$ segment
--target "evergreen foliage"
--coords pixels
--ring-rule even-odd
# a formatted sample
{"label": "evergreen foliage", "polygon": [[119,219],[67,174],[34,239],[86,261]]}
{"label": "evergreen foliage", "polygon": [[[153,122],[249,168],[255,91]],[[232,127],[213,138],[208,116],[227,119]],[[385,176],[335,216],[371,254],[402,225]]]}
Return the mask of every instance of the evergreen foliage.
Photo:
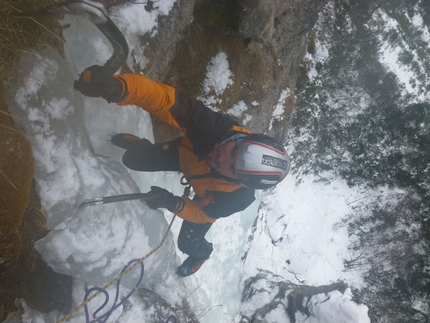
{"label": "evergreen foliage", "polygon": [[[430,104],[406,93],[405,86],[410,86],[422,93],[428,92],[430,70],[427,60],[429,48],[428,44],[423,44],[422,31],[412,23],[412,17],[419,12],[423,13],[424,21],[429,23],[430,1],[395,0],[373,1],[344,0],[336,2],[332,12],[326,12],[318,27],[320,41],[330,46],[328,60],[319,63],[319,76],[299,86],[298,95],[298,106],[291,120],[291,128],[297,138],[294,160],[309,172],[313,172],[327,181],[333,173],[345,179],[352,186],[357,186],[372,192],[372,202],[356,206],[353,214],[348,215],[349,232],[354,242],[350,247],[357,256],[353,259],[344,260],[347,268],[364,268],[367,287],[354,292],[358,302],[368,304],[372,322],[429,322],[430,270]],[[379,56],[382,40],[399,50],[398,62],[407,66],[417,76],[407,84],[402,83],[380,63]],[[386,28],[383,19],[390,19],[397,28]],[[297,136],[306,133],[310,136]]]}

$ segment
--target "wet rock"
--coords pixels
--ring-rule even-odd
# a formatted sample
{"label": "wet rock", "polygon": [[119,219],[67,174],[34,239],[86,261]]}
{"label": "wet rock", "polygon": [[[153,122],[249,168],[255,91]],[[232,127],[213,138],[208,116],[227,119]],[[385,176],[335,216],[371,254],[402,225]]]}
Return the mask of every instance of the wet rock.
{"label": "wet rock", "polygon": [[[227,53],[233,83],[226,91],[217,97],[216,109],[227,112],[233,106],[239,103],[246,104],[247,110],[238,120],[254,131],[267,133],[280,139],[284,137],[286,129],[285,125],[295,105],[294,90],[303,56],[306,52],[308,40],[308,33],[315,23],[319,13],[327,2],[326,0],[290,0],[286,1],[260,0],[208,1],[179,1],[176,7],[168,17],[161,17],[158,33],[155,37],[145,37],[141,42],[146,45],[145,54],[151,62],[142,71],[154,79],[171,84],[192,97],[200,97],[204,95],[202,87],[207,66],[212,58],[220,52]],[[271,122],[273,112],[278,104],[283,105],[284,111],[275,126]],[[166,133],[172,135],[169,130],[155,121],[157,132],[161,135]],[[283,91],[289,92],[285,99],[281,101]]]}

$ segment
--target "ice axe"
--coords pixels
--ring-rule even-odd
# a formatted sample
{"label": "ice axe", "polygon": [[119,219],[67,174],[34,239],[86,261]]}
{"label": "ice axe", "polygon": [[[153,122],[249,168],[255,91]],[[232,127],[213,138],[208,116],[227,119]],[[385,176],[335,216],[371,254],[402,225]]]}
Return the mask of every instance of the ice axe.
{"label": "ice axe", "polygon": [[145,201],[151,200],[157,198],[156,194],[150,193],[130,193],[132,194],[127,194],[110,196],[102,197],[98,197],[88,200],[85,201],[80,204],[79,203],[79,207],[83,207],[94,206],[104,204],[113,203],[130,200],[140,200],[144,202]]}
{"label": "ice axe", "polygon": [[127,42],[124,36],[108,15],[108,11],[104,5],[100,2],[92,0],[72,0],[46,7],[41,10],[21,13],[20,16],[38,16],[50,14],[70,14],[80,16],[92,22],[102,32],[112,45],[113,49],[113,53],[112,55],[103,66],[103,68],[108,75],[112,75],[120,68],[127,58],[129,50]]}

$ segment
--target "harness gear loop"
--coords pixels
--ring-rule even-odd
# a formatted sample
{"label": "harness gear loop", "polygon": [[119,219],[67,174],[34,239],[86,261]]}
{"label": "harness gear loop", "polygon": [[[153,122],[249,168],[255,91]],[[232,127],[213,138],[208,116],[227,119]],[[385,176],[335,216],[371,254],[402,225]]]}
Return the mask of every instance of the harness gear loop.
{"label": "harness gear loop", "polygon": [[181,185],[187,186],[185,185],[190,185],[187,178],[184,176],[182,176],[180,180]]}
{"label": "harness gear loop", "polygon": [[185,186],[183,194],[182,198],[183,197],[189,197],[191,190],[191,186],[188,181],[186,177],[183,175],[180,180],[180,184]]}

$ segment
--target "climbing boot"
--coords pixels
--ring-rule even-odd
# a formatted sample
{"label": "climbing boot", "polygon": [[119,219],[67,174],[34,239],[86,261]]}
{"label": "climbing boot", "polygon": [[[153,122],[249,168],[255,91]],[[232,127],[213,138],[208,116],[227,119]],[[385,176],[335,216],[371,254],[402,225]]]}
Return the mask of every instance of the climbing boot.
{"label": "climbing boot", "polygon": [[210,257],[201,258],[203,257],[195,257],[189,256],[182,264],[182,265],[178,267],[177,271],[177,275],[181,277],[184,277],[189,276],[193,274],[198,271],[203,264]]}
{"label": "climbing boot", "polygon": [[137,142],[142,140],[142,139],[138,137],[131,134],[121,133],[117,134],[115,134],[111,136],[111,140],[112,144],[116,146],[121,148],[126,149],[130,148],[131,145]]}

